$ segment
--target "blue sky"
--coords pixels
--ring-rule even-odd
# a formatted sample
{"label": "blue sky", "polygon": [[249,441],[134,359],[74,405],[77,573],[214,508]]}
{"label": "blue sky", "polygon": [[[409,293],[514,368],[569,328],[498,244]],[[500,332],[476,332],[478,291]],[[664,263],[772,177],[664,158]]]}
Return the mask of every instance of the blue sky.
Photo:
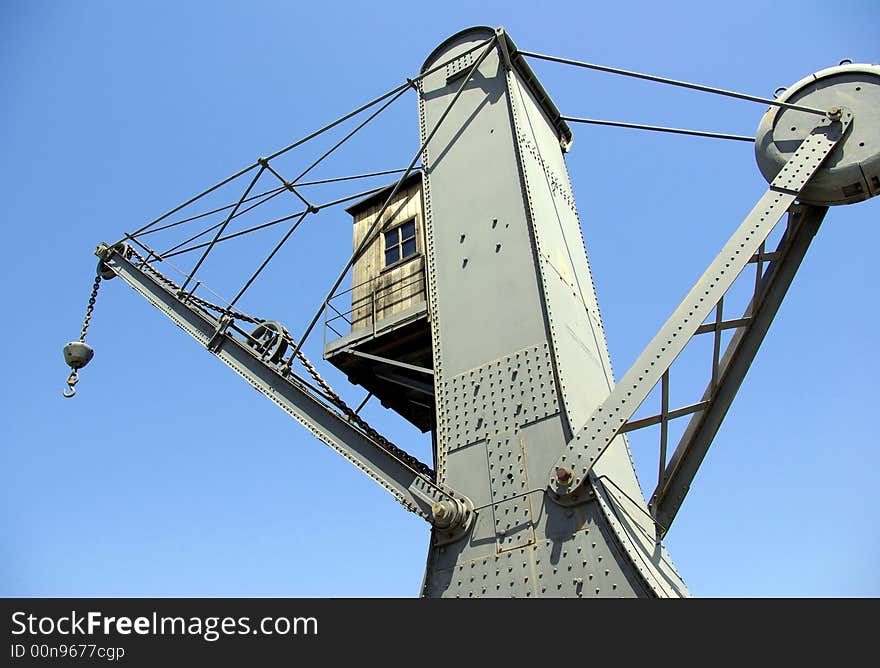
{"label": "blue sky", "polygon": [[[842,59],[877,62],[880,12],[873,0],[746,2],[734,3],[431,3],[4,2],[0,8],[0,145],[6,236],[3,265],[7,314],[16,316],[5,337],[0,498],[0,595],[85,596],[414,596],[419,592],[429,527],[259,395],[118,280],[103,283],[88,339],[97,351],[72,400],[64,400],[63,343],[77,338],[94,273],[94,245],[118,238],[213,183],[404,81],[445,37],[471,25],[504,25],[521,48],[765,95]],[[873,420],[878,375],[875,253],[880,202],[874,200],[831,210],[665,543],[689,587],[698,596],[880,596],[880,526],[874,511],[880,450]],[[624,372],[766,188],[748,144],[578,126],[568,161],[616,373]],[[759,105],[543,63],[533,64],[544,85],[565,114],[753,135],[764,109]],[[301,331],[351,250],[350,218],[335,208],[306,223],[244,299],[241,308]],[[322,177],[404,167],[418,146],[416,100],[409,92],[339,161],[321,168]],[[277,230],[224,249],[205,266],[206,284],[230,297],[280,235]],[[368,405],[366,416],[386,436],[428,461],[429,440],[380,407]],[[632,440],[643,486],[654,489],[656,444]],[[354,404],[364,395],[323,362],[321,372]],[[319,331],[305,347],[313,361],[322,358]],[[289,174],[315,153],[289,157]],[[314,190],[317,200],[357,191]],[[296,202],[279,198],[276,210],[291,212]]]}

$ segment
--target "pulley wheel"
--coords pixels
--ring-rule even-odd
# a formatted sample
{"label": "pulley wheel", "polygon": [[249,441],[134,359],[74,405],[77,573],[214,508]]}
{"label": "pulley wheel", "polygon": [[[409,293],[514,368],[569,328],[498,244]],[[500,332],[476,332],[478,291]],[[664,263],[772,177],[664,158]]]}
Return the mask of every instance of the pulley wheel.
{"label": "pulley wheel", "polygon": [[273,364],[278,364],[282,359],[288,347],[283,326],[279,323],[275,321],[265,321],[257,326],[251,333],[251,339],[247,342],[260,353],[263,358]]}
{"label": "pulley wheel", "polygon": [[[779,97],[779,101],[825,110],[840,106],[853,113],[853,121],[849,130],[803,190],[799,199],[808,204],[831,205],[854,203],[880,194],[880,65],[847,64],[828,68],[812,74],[791,86]],[[761,120],[756,135],[755,149],[758,168],[770,183],[821,119],[817,114],[774,106],[769,109]]]}

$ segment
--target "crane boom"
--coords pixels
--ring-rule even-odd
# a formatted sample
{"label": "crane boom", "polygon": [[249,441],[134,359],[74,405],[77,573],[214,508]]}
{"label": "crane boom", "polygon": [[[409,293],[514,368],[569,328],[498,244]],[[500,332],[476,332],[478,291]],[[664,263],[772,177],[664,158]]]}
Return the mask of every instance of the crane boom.
{"label": "crane boom", "polygon": [[230,331],[231,318],[216,317],[188,300],[185,292],[180,296],[145,270],[146,264],[138,265],[131,261],[124,247],[101,244],[95,253],[102,259],[102,268],[119,277],[264,395],[304,425],[321,441],[335,450],[378,483],[406,508],[442,530],[438,535],[453,533],[457,527],[466,527],[472,516],[472,506],[466,498],[447,489],[429,478],[316,398],[315,393],[290,374],[286,374],[264,360],[248,345]]}

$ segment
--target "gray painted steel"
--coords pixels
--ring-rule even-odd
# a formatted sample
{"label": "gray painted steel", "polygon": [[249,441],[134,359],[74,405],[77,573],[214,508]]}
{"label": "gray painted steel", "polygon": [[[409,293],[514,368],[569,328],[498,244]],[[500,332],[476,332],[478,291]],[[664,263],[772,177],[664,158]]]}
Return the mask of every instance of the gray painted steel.
{"label": "gray painted steel", "polygon": [[459,495],[454,495],[420,474],[312,396],[309,390],[264,361],[246,344],[226,332],[223,322],[185,302],[149,274],[136,266],[117,249],[104,246],[101,256],[107,268],[121,278],[167,316],[184,331],[206,347],[255,388],[303,424],[321,441],[328,445],[372,478],[397,499],[403,506],[433,523],[432,505],[439,502],[454,502],[456,498],[470,504]]}
{"label": "gray painted steel", "polygon": [[[821,105],[840,99],[828,90],[858,93],[859,118],[869,148],[863,151],[850,108],[841,109],[816,124],[816,113],[809,114],[810,132],[791,139],[777,129],[800,112],[790,107],[769,111],[758,137],[759,163],[772,182],[769,189],[619,384],[615,385],[596,295],[563,153],[573,144],[569,127],[503,29],[471,28],[448,39],[428,57],[417,83],[423,156],[427,291],[434,369],[358,353],[388,366],[381,377],[436,399],[436,481],[428,479],[405,453],[388,448],[324,403],[309,386],[230,332],[230,317],[216,318],[130,260],[124,246],[99,248],[104,276],[117,275],[260,391],[433,526],[422,594],[429,597],[689,596],[686,587],[659,540],[673,519],[827,209],[793,204],[802,193],[828,204],[867,198],[879,191],[864,168],[876,166],[876,105],[875,69],[832,68],[794,86],[782,99]],[[695,413],[653,496],[650,513],[635,475],[625,431]],[[668,368],[693,335],[710,330],[716,334],[713,380],[699,404],[668,410]],[[703,324],[787,209],[801,221],[790,226],[746,315],[723,323],[719,305],[715,324]],[[663,382],[663,408],[659,416],[627,422],[657,382]],[[863,172],[862,191],[834,195],[854,173],[853,164]],[[722,360],[718,360],[721,328],[738,329]],[[420,380],[398,374],[394,367],[421,374]],[[661,444],[661,468],[665,463],[665,441]]]}
{"label": "gray painted steel", "polygon": [[666,467],[664,477],[653,494],[649,505],[657,523],[658,534],[662,539],[674,519],[707,452],[725,416],[814,237],[827,211],[827,207],[797,205],[790,211],[788,231],[780,242],[776,260],[767,268],[758,297],[747,306],[745,324],[737,329],[718,366],[716,385],[707,388],[701,399],[709,404],[705,410],[694,415],[687,426],[675,451]]}
{"label": "gray painted steel", "polygon": [[[571,438],[573,425],[581,425],[610,392],[614,381],[578,216],[561,148],[571,141],[561,134],[552,104],[523,69],[510,38],[498,31],[499,45],[487,56],[427,148],[424,163],[428,275],[437,411],[437,480],[472,499],[477,517],[466,539],[431,549],[423,589],[424,596],[684,596],[688,592],[663,549],[654,543],[654,528],[635,476],[625,437],[619,437],[588,488],[561,505],[547,489],[546,473]],[[459,84],[467,63],[425,77],[419,86],[422,140],[429,136]],[[495,33],[491,28],[476,28],[456,35],[431,54],[422,71],[465,51]],[[504,54],[513,54],[508,70]]]}
{"label": "gray painted steel", "polygon": [[[880,194],[880,143],[876,140],[880,132],[880,65],[848,64],[824,69],[801,80],[789,87],[778,99],[783,102],[794,102],[824,109],[843,107],[849,110],[857,120],[852,126],[849,136],[837,146],[823,167],[803,190],[800,201],[823,206],[858,202]],[[772,107],[762,117],[756,135],[755,151],[758,167],[768,182],[773,180],[815,125],[815,116],[797,110]]]}
{"label": "gray painted steel", "polygon": [[[588,473],[660,379],[773,229],[781,217],[795,201],[810,178],[834,149],[852,122],[852,114],[845,110],[840,121],[822,120],[799,146],[790,160],[774,179],[769,189],[752,210],[700,279],[642,353],[614,390],[591,415],[547,474],[550,487],[560,494],[567,494],[586,481]],[[572,481],[562,485],[553,472],[561,468],[572,470]]]}

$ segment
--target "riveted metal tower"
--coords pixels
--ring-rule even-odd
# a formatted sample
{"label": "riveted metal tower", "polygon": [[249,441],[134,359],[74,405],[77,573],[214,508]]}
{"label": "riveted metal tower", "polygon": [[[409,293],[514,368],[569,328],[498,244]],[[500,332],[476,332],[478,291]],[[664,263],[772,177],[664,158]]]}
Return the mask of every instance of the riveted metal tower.
{"label": "riveted metal tower", "polygon": [[655,531],[635,475],[625,436],[618,437],[597,465],[592,478],[577,494],[563,498],[547,489],[546,476],[568,441],[613,388],[614,380],[582,234],[563,154],[572,140],[572,133],[522,57],[503,30],[497,33],[497,45],[484,53],[471,48],[496,34],[490,28],[474,28],[446,40],[426,61],[423,71],[447,60],[451,63],[421,80],[419,108],[423,141],[433,131],[463,75],[482,59],[424,155],[427,258],[437,410],[437,479],[469,496],[478,513],[467,538],[444,545],[442,529],[435,529],[423,591],[426,596],[679,596],[688,593],[664,549],[655,542]]}

